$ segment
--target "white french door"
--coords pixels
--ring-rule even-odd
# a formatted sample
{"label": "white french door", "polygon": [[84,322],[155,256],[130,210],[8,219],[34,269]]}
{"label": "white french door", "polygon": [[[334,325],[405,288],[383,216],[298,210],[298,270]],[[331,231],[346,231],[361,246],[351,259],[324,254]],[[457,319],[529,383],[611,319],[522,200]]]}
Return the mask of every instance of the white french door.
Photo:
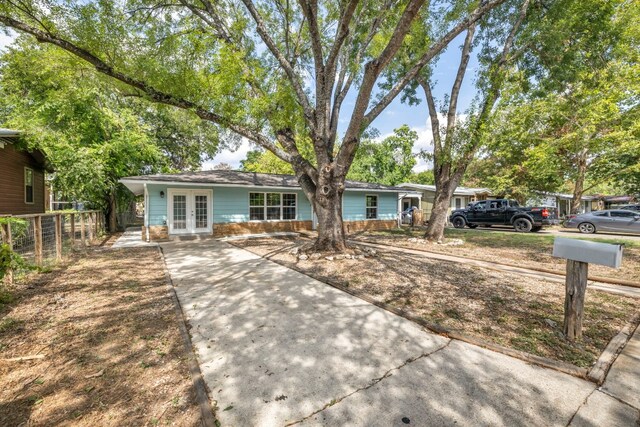
{"label": "white french door", "polygon": [[168,212],[169,234],[176,234],[210,233],[212,230],[212,208],[211,204],[212,198],[212,190],[194,190],[168,189]]}

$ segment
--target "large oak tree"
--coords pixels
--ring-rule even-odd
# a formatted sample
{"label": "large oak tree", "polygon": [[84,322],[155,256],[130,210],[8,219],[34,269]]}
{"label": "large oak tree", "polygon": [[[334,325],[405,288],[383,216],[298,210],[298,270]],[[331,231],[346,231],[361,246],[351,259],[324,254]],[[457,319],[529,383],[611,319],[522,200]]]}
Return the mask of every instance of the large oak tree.
{"label": "large oak tree", "polygon": [[[297,3],[288,0],[250,1],[177,0],[172,2],[145,0],[104,1],[2,0],[0,4],[0,24],[33,35],[38,41],[55,45],[89,62],[100,72],[128,87],[132,93],[153,101],[193,111],[201,118],[243,136],[291,165],[318,218],[316,249],[342,251],[346,247],[342,221],[341,202],[345,179],[356,152],[362,133],[420,71],[459,34],[506,0],[462,0],[430,4],[424,0],[382,1],[301,1]],[[398,55],[410,48],[413,60],[404,73],[385,89],[376,94],[376,86],[382,74]],[[423,37],[418,43],[407,43],[407,37],[424,23],[439,25],[438,38]],[[306,139],[313,143],[313,159],[301,155],[298,144]],[[432,15],[450,7],[460,11],[452,20]],[[350,111],[342,111],[346,96],[354,97],[354,104]],[[346,128],[338,136],[338,124],[341,117],[347,120]]]}

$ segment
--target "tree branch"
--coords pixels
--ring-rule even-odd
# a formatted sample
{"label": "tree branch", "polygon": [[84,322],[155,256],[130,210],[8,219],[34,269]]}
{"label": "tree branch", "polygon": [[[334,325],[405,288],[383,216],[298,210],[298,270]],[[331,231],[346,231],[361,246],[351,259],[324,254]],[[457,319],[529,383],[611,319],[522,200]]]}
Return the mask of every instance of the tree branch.
{"label": "tree branch", "polygon": [[259,35],[270,51],[280,64],[292,85],[296,94],[298,101],[302,107],[307,123],[311,129],[315,129],[315,112],[311,105],[302,85],[291,64],[280,51],[271,37],[263,20],[251,0],[242,0],[254,20]]}
{"label": "tree branch", "polygon": [[442,150],[441,138],[440,133],[439,120],[437,114],[437,110],[434,99],[429,82],[420,77],[416,78],[424,91],[427,102],[430,119],[431,123],[433,140],[434,140],[434,155],[438,155]]}
{"label": "tree branch", "polygon": [[466,73],[471,51],[472,42],[474,37],[476,24],[474,23],[468,27],[461,55],[461,59],[453,86],[451,91],[447,116],[447,123],[445,137],[445,143],[444,150],[447,151],[451,145],[456,124],[457,108],[457,104],[462,82]]}
{"label": "tree branch", "polygon": [[431,47],[411,68],[407,74],[395,84],[391,90],[384,96],[380,100],[366,115],[363,124],[364,127],[368,126],[395,98],[406,86],[411,80],[415,78],[425,65],[438,54],[456,37],[467,28],[479,20],[486,13],[505,2],[507,0],[492,0],[479,7],[466,19],[455,26]]}
{"label": "tree branch", "polygon": [[272,152],[283,161],[292,162],[292,155],[286,152],[274,144],[271,139],[253,130],[234,122],[223,116],[208,110],[192,102],[158,90],[143,81],[135,79],[121,72],[115,70],[98,57],[68,41],[47,32],[42,31],[27,24],[4,15],[0,15],[0,23],[26,33],[33,35],[38,42],[51,44],[59,47],[86,61],[94,66],[98,72],[111,77],[141,91],[152,101],[192,111],[200,118],[220,125],[256,143]]}
{"label": "tree branch", "polygon": [[410,0],[403,12],[399,20],[389,41],[379,56],[366,64],[363,78],[352,114],[350,123],[345,134],[342,145],[338,154],[337,163],[342,169],[336,172],[341,176],[345,176],[354,157],[361,133],[368,123],[364,120],[366,109],[368,105],[374,85],[379,75],[395,55],[401,46],[404,39],[411,27],[411,24],[426,0]]}

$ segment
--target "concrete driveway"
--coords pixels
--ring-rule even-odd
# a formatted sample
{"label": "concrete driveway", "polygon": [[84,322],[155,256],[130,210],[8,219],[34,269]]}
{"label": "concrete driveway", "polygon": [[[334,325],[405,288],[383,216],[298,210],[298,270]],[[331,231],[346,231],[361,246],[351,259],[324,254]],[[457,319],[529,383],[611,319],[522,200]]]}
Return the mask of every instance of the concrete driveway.
{"label": "concrete driveway", "polygon": [[415,324],[301,274],[220,241],[206,240],[195,242],[171,242],[161,244],[184,313],[190,323],[193,342],[212,401],[217,403],[217,416],[223,426],[279,426],[301,422],[305,425],[347,426],[522,425],[604,425],[595,418],[605,416],[607,425],[630,425],[638,418],[638,411],[595,389],[594,384],[577,378],[427,332]]}

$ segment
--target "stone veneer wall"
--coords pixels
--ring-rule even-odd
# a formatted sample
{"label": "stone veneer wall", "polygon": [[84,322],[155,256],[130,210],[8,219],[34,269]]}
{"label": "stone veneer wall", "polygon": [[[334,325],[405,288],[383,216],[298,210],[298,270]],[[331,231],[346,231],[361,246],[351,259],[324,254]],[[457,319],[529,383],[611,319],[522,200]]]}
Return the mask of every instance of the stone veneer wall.
{"label": "stone veneer wall", "polygon": [[378,230],[387,230],[397,228],[397,220],[363,220],[361,221],[345,221],[344,224],[345,230],[347,234],[357,232],[363,231]]}
{"label": "stone veneer wall", "polygon": [[251,234],[282,232],[287,232],[310,231],[312,228],[312,221],[279,221],[277,222],[251,222],[229,223],[223,223],[213,224],[213,235],[216,237],[221,237],[230,235]]}
{"label": "stone veneer wall", "polygon": [[[284,221],[280,222],[257,222],[223,223],[213,224],[213,237],[222,237],[231,235],[252,234],[282,232],[289,232],[312,231],[312,221]],[[345,221],[344,225],[346,233],[352,233],[361,231],[378,230],[385,230],[397,228],[397,220],[364,220],[362,221]],[[168,226],[151,226],[149,227],[142,227],[142,239],[146,241],[146,234],[149,233],[151,241],[169,239]]]}
{"label": "stone veneer wall", "polygon": [[152,226],[148,227],[142,226],[142,240],[145,241],[147,240],[147,233],[149,233],[150,240],[152,241],[168,239],[169,237],[168,230],[168,226]]}

